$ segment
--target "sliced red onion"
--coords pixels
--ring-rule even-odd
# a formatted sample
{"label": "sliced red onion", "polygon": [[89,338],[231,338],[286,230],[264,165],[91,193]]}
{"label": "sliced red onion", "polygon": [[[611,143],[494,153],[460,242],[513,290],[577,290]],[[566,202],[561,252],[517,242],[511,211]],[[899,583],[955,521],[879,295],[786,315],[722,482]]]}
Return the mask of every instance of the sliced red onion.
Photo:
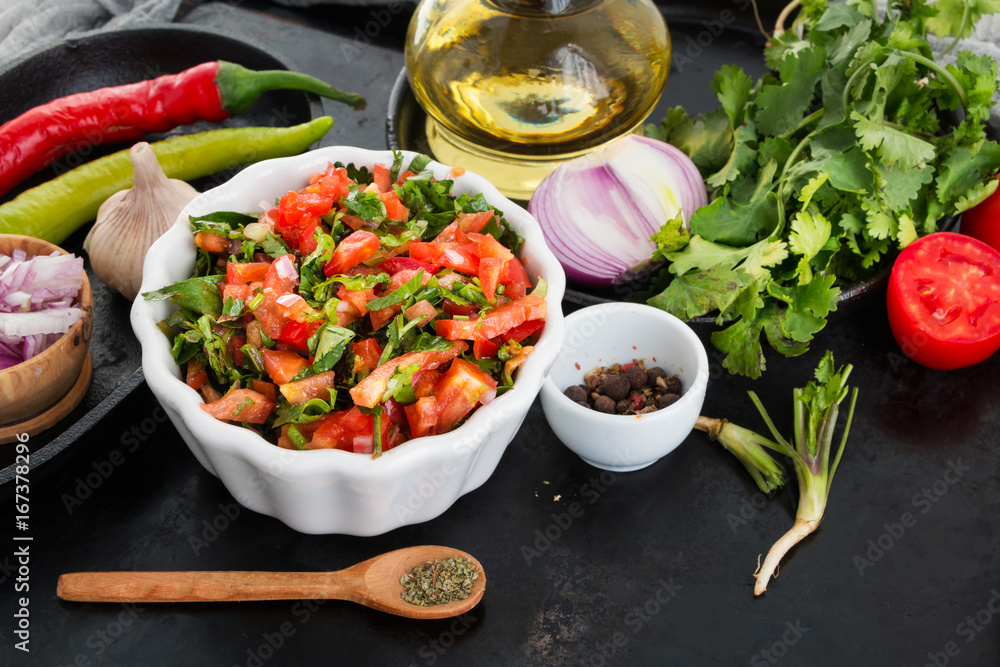
{"label": "sliced red onion", "polygon": [[28,258],[23,250],[15,249],[10,256],[0,256],[0,370],[15,365],[36,355],[51,345],[83,316],[82,309],[73,306],[83,283],[83,258],[55,253],[51,255]]}
{"label": "sliced red onion", "polygon": [[681,211],[685,223],[697,208],[708,203],[704,182],[693,162],[679,149],[660,141],[636,135],[629,135],[605,148],[561,165],[538,186],[529,204],[529,211],[538,219],[547,242],[563,266],[569,279],[582,284],[606,286],[650,258],[655,247],[649,238]]}

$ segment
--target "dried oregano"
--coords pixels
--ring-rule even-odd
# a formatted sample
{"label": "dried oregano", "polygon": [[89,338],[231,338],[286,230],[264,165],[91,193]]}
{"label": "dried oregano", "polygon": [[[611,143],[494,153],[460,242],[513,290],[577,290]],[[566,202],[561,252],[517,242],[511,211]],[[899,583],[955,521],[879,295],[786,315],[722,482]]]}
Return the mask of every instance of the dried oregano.
{"label": "dried oregano", "polygon": [[421,606],[431,606],[465,599],[470,595],[474,582],[479,576],[478,568],[468,559],[462,558],[447,558],[424,563],[415,567],[401,577],[400,582],[404,587],[401,597],[409,603]]}

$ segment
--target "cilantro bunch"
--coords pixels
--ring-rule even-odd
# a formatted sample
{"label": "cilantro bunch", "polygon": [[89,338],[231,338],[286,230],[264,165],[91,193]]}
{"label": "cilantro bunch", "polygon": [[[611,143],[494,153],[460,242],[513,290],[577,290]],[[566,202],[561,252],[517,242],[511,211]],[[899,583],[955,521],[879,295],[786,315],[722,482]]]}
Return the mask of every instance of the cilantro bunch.
{"label": "cilantro bunch", "polygon": [[688,230],[670,222],[652,239],[658,246],[655,256],[671,262],[656,279],[648,303],[687,319],[715,312],[727,327],[713,334],[712,343],[726,355],[722,364],[732,373],[758,377],[765,368],[762,335],[775,350],[790,357],[804,352],[836,306],[842,286],[885,270],[897,251],[921,236],[938,230],[943,221],[979,203],[998,187],[993,175],[1000,169],[1000,145],[986,137],[985,127],[997,88],[997,65],[991,58],[963,52],[948,66],[935,61],[927,31],[956,39],[968,35],[983,12],[1000,10],[1000,4],[978,0],[905,1],[893,4],[881,18],[871,0],[849,0],[844,3],[806,0],[791,29],[772,38],[763,54],[772,73],[755,82],[737,66],[722,66],[711,84],[722,106],[711,113],[692,116],[679,107],[671,109],[659,127],[649,126],[646,133],[677,146],[691,157],[706,180],[712,202],[692,215]]}

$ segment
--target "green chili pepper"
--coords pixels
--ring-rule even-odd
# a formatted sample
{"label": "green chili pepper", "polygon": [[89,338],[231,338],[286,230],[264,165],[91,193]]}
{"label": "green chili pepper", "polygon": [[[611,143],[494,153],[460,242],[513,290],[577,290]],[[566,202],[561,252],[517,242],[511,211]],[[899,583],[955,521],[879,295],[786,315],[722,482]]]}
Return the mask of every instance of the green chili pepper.
{"label": "green chili pepper", "polygon": [[[0,206],[0,233],[24,234],[58,244],[84,224],[94,219],[100,206],[110,195],[132,186],[133,167],[126,149],[75,168],[43,184],[22,193],[13,200]],[[332,127],[333,119],[325,115],[310,122],[287,128],[259,127],[223,129],[176,137],[151,144],[164,173],[170,178],[191,180],[248,163],[300,153],[324,136]]]}

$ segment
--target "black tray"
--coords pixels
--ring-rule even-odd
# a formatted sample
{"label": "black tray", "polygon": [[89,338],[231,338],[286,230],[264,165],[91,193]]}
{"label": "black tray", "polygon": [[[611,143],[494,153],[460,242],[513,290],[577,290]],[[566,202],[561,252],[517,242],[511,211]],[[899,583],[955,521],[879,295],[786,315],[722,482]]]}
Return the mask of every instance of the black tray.
{"label": "black tray", "polygon": [[[0,90],[18,92],[0,97],[0,125],[33,107],[62,96],[109,86],[120,85],[180,71],[209,60],[226,60],[254,69],[295,69],[291,64],[244,40],[193,27],[169,25],[106,32],[65,41],[22,57],[0,69]],[[31,467],[39,466],[70,445],[143,382],[140,347],[131,330],[129,315],[130,303],[98,280],[86,264],[94,295],[95,319],[90,351],[93,364],[93,380],[81,404],[55,426],[29,439]],[[273,91],[262,96],[248,111],[221,124],[202,122],[178,128],[166,134],[148,136],[150,142],[172,135],[203,131],[224,126],[278,126],[302,123],[323,114],[319,98],[299,91]],[[11,199],[20,192],[57,176],[67,168],[126,147],[119,144],[99,147],[67,157],[33,177],[0,201]],[[14,477],[14,447],[1,447],[0,452],[0,485]],[[60,244],[67,250],[80,256],[88,225]],[[228,179],[229,171],[192,183],[201,191]]]}

